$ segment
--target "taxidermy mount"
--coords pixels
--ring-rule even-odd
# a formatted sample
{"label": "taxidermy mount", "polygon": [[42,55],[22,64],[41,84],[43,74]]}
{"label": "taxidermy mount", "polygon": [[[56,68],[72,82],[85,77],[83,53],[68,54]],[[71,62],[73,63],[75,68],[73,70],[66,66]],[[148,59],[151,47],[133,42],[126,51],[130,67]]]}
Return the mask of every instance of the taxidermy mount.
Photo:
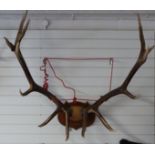
{"label": "taxidermy mount", "polygon": [[20,91],[21,96],[25,96],[33,92],[37,92],[45,96],[51,100],[51,104],[55,104],[57,108],[56,109],[43,123],[38,126],[42,127],[46,125],[56,116],[58,116],[58,119],[61,124],[65,126],[66,132],[66,141],[69,137],[69,129],[72,128],[76,129],[81,128],[82,128],[82,132],[81,133],[84,137],[86,130],[87,127],[92,125],[95,120],[96,117],[101,121],[105,128],[106,128],[110,131],[112,131],[113,130],[111,126],[107,121],[103,115],[99,112],[99,107],[104,103],[111,98],[121,94],[123,94],[132,99],[133,99],[137,98],[128,90],[128,87],[132,79],[136,73],[146,61],[150,52],[151,52],[154,47],[154,45],[150,47],[146,48],[145,40],[143,32],[143,30],[141,22],[140,15],[137,15],[138,22],[138,26],[140,45],[141,45],[139,55],[137,59],[137,60],[132,68],[121,85],[105,94],[98,99],[92,104],[88,102],[84,102],[78,101],[78,98],[73,98],[75,99],[71,102],[66,101],[64,104],[55,94],[54,94],[47,90],[46,90],[35,82],[31,74],[23,56],[22,55],[20,46],[22,39],[23,39],[26,32],[27,31],[30,20],[28,19],[27,21],[27,12],[26,12],[23,17],[20,23],[20,25],[17,33],[16,38],[14,43],[11,43],[5,36],[5,40],[7,44],[10,49],[15,55],[21,66],[30,85],[28,90],[24,92]]}

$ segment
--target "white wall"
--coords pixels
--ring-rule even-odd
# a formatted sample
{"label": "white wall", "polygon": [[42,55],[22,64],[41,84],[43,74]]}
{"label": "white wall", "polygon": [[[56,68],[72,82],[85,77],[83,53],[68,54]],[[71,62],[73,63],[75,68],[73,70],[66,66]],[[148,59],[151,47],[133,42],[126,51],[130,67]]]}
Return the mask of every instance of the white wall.
{"label": "white wall", "polygon": [[[85,138],[81,138],[81,129],[77,130],[71,130],[69,140],[65,142],[65,132],[64,127],[59,124],[56,118],[44,128],[39,128],[38,125],[44,121],[47,117],[55,108],[54,104],[51,104],[50,101],[43,96],[37,93],[34,93],[26,97],[21,97],[19,94],[19,89],[25,90],[28,88],[28,84],[24,75],[13,53],[9,50],[3,39],[4,35],[14,41],[16,30],[5,30],[4,28],[0,30],[0,80],[0,143],[118,143],[121,138],[127,138],[138,142],[147,143],[154,143],[154,68],[154,51],[150,54],[147,62],[137,73],[130,85],[129,90],[139,97],[135,100],[132,100],[122,95],[112,98],[103,105],[100,108],[101,113],[105,116],[114,129],[114,132],[107,131],[97,118],[94,125],[88,128],[86,134]],[[114,57],[114,61],[113,88],[119,86],[122,81],[130,70],[136,60],[139,53],[139,41],[137,27],[137,22],[133,20],[117,21],[112,20],[102,21],[76,21],[68,20],[70,21],[59,20],[61,21],[50,21],[49,30],[45,30],[41,28],[36,27],[37,30],[28,30],[28,31],[22,43],[22,52],[26,60],[32,74],[37,82],[42,85],[43,75],[39,68],[42,64],[42,59],[47,56],[54,57]],[[106,62],[103,63],[103,73],[93,65],[99,65],[96,63],[80,68],[81,72],[79,75],[80,81],[77,77],[75,68],[81,64],[76,64],[77,66],[67,65],[57,63],[55,67],[56,70],[66,76],[66,80],[71,84],[76,86],[79,89],[97,97],[106,93],[107,87],[107,70],[111,66]],[[154,42],[154,21],[145,21],[143,22],[147,44],[151,46]],[[56,82],[50,85],[54,85],[51,89],[59,96],[69,97],[62,90],[60,85]],[[10,20],[5,20],[6,25],[10,23]],[[82,74],[85,73],[84,69],[87,69],[87,74]],[[82,82],[81,75],[85,81]],[[100,81],[104,85],[100,86]],[[94,94],[92,94],[91,87],[93,90]],[[74,76],[72,73],[74,70]]]}

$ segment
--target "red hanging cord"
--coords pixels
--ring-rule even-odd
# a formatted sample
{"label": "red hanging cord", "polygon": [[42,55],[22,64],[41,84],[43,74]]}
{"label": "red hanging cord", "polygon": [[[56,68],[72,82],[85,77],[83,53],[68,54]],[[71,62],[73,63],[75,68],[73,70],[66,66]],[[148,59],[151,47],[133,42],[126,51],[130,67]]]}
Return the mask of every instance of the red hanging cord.
{"label": "red hanging cord", "polygon": [[44,72],[44,81],[43,88],[46,90],[48,90],[48,78],[49,76],[46,69],[47,61],[45,61],[49,58],[44,58],[43,63],[44,65],[40,67],[40,70]]}
{"label": "red hanging cord", "polygon": [[[110,79],[109,90],[111,90],[112,84],[113,71],[114,63],[114,59],[112,58],[84,58],[80,57],[76,58],[64,58],[52,57],[54,58],[48,57],[50,58],[44,58],[43,62],[44,64],[44,65],[40,67],[40,70],[44,72],[44,81],[43,88],[46,90],[48,90],[48,78],[49,76],[46,69],[47,65],[47,62],[50,67],[53,73],[55,78],[61,82],[64,88],[69,89],[73,91],[73,95],[74,95],[73,99],[66,99],[69,100],[73,100],[73,103],[75,103],[77,99],[76,96],[76,91],[75,89],[71,87],[66,85],[63,79],[61,78],[57,75],[55,70],[51,62],[49,61],[52,60],[109,60],[109,61],[111,65]],[[94,101],[96,100],[84,99],[80,98],[79,100]]]}
{"label": "red hanging cord", "polygon": [[[76,93],[75,89],[71,87],[66,85],[64,81],[64,80],[57,76],[56,72],[54,68],[48,58],[47,61],[52,70],[54,74],[54,77],[59,80],[62,84],[64,88],[69,89],[73,91],[74,98],[72,99],[76,100]],[[52,59],[51,58],[51,60],[52,60]]]}
{"label": "red hanging cord", "polygon": [[44,79],[44,83],[43,88],[47,90],[48,90],[48,76],[46,68],[47,62],[49,64],[50,68],[51,68],[55,78],[61,82],[64,88],[72,90],[73,92],[74,98],[73,96],[73,101],[76,101],[76,90],[75,89],[71,87],[66,85],[63,79],[62,79],[57,75],[55,70],[53,66],[49,60],[49,58],[44,58],[43,63],[44,61],[44,64],[41,68],[42,71],[44,71],[44,76],[45,74]]}
{"label": "red hanging cord", "polygon": [[112,82],[113,72],[114,62],[114,58],[110,58],[111,69],[110,78],[109,91],[111,91],[112,86]]}

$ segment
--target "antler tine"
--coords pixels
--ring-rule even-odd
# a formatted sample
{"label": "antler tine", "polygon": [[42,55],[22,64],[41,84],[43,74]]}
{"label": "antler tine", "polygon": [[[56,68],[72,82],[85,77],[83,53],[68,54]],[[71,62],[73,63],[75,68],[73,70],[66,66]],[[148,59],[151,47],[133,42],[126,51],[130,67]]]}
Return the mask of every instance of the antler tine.
{"label": "antler tine", "polygon": [[106,120],[100,113],[98,110],[93,109],[92,112],[94,112],[97,117],[99,118],[102,123],[109,131],[113,131],[113,129]]}
{"label": "antler tine", "polygon": [[83,122],[82,127],[82,132],[81,133],[82,137],[85,137],[86,128],[87,120],[87,114],[88,114],[86,110],[84,108],[83,113],[83,120],[82,124]]}
{"label": "antler tine", "polygon": [[34,90],[30,87],[27,91],[23,92],[20,90],[19,91],[21,96],[26,96],[32,92]]}
{"label": "antler tine", "polygon": [[66,122],[65,127],[66,125],[65,129],[66,127],[66,142],[68,140],[69,136],[69,111],[67,110],[63,111],[65,112],[65,116]]}
{"label": "antler tine", "polygon": [[136,98],[136,96],[132,94],[127,90],[124,90],[124,94],[128,96],[129,98],[134,99]]}
{"label": "antler tine", "polygon": [[14,52],[15,46],[7,39],[9,38],[4,37],[5,40],[7,45],[8,45],[12,52],[13,50]]}
{"label": "antler tine", "polygon": [[137,59],[143,63],[141,64],[145,63],[146,60],[150,52],[154,49],[155,45],[152,46],[147,48],[147,50],[145,44],[145,40],[143,32],[143,27],[142,27],[140,15],[138,13],[137,17],[138,19],[139,31],[139,35],[141,46],[141,50],[139,55],[139,59]]}
{"label": "antler tine", "polygon": [[152,47],[148,47],[148,55],[155,47],[155,45],[150,46]]}
{"label": "antler tine", "polygon": [[[22,31],[24,25],[28,12],[27,10],[26,10],[20,23],[18,32]],[[17,34],[18,36],[18,33]]]}
{"label": "antler tine", "polygon": [[57,108],[44,122],[39,125],[39,127],[42,127],[46,125],[58,114],[59,110]]}
{"label": "antler tine", "polygon": [[144,51],[145,49],[145,40],[143,32],[143,29],[140,16],[141,15],[137,14],[138,23],[139,35],[141,46],[141,51]]}
{"label": "antler tine", "polygon": [[26,30],[27,31],[30,21],[30,19],[28,19],[28,21],[26,23],[24,28],[23,29],[22,35],[23,34],[21,38],[22,39],[25,34]]}
{"label": "antler tine", "polygon": [[[25,22],[27,17],[28,12],[27,10],[23,16],[22,20],[21,20],[19,28],[17,34],[15,42],[15,46],[18,42],[21,42],[22,38],[23,38],[28,27],[29,23],[30,20],[28,18],[28,22],[27,20],[26,25]],[[24,23],[25,24],[25,28],[24,25]]]}

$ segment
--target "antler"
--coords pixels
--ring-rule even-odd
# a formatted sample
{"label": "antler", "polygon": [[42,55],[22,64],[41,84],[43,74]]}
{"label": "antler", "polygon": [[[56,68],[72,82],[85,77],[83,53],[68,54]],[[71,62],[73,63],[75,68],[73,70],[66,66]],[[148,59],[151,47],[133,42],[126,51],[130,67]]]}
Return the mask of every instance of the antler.
{"label": "antler", "polygon": [[111,91],[106,94],[98,99],[95,103],[91,105],[86,109],[83,110],[83,119],[82,136],[86,135],[85,134],[86,128],[86,118],[88,114],[88,112],[93,112],[101,121],[106,128],[111,131],[112,129],[112,128],[105,119],[100,113],[98,110],[99,106],[112,97],[116,96],[117,95],[123,94],[129,97],[130,98],[135,99],[135,96],[131,93],[128,90],[128,86],[130,83],[132,79],[140,67],[145,63],[147,59],[149,54],[155,46],[155,45],[154,45],[150,47],[146,48],[144,34],[143,35],[143,30],[141,22],[140,15],[137,15],[138,21],[139,35],[140,43],[141,47],[139,56],[135,64],[131,70],[122,84],[122,85]]}
{"label": "antler", "polygon": [[27,12],[27,10],[23,17],[20,23],[19,29],[16,38],[15,43],[13,44],[6,38],[4,38],[7,44],[11,50],[11,51],[15,53],[16,57],[20,64],[30,85],[29,89],[27,91],[23,92],[20,90],[20,94],[23,96],[25,96],[31,93],[32,92],[37,92],[42,94],[47,97],[57,105],[57,109],[38,127],[42,127],[49,123],[62,109],[64,111],[66,115],[65,115],[67,119],[66,120],[66,139],[68,139],[69,135],[68,118],[69,113],[65,111],[67,111],[67,110],[62,102],[54,95],[50,92],[46,90],[42,87],[37,84],[36,83],[33,79],[33,78],[28,68],[20,49],[20,45],[23,38],[27,30],[30,20],[28,19],[26,23]]}

